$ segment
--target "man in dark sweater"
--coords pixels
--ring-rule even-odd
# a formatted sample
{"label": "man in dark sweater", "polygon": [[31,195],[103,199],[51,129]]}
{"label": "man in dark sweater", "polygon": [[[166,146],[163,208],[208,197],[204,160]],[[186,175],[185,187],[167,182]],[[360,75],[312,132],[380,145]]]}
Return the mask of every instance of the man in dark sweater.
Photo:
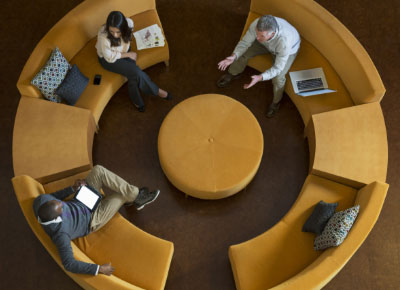
{"label": "man in dark sweater", "polygon": [[[111,275],[114,270],[110,263],[101,265],[92,264],[76,260],[73,255],[71,244],[71,240],[84,236],[99,229],[103,226],[112,218],[122,205],[134,205],[138,211],[156,199],[161,191],[157,190],[151,192],[146,188],[137,189],[137,187],[130,184],[117,175],[101,166],[96,165],[88,175],[85,180],[77,180],[73,186],[64,189],[51,194],[44,194],[37,197],[34,202],[33,207],[34,212],[43,228],[50,237],[57,247],[63,265],[66,270],[75,273],[95,275],[99,273],[109,275]],[[88,185],[98,191],[104,186],[112,190],[113,193],[103,198],[95,210],[92,212],[82,203],[75,199],[66,202],[62,201],[73,193],[77,191],[81,185]]]}

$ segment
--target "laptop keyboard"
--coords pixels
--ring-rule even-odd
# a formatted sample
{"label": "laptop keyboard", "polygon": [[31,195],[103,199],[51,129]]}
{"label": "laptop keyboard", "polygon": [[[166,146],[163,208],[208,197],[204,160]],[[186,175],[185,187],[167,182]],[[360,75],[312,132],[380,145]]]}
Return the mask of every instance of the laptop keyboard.
{"label": "laptop keyboard", "polygon": [[315,79],[310,79],[298,81],[296,82],[299,91],[311,90],[321,88],[323,87],[323,83],[321,78],[313,78]]}

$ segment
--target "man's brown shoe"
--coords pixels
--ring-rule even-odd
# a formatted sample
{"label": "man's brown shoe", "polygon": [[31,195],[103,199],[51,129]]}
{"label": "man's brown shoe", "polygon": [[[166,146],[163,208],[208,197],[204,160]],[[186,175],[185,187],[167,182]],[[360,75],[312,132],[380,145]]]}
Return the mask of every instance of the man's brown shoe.
{"label": "man's brown shoe", "polygon": [[240,73],[239,75],[233,75],[229,73],[225,73],[227,74],[222,75],[218,81],[217,82],[217,86],[220,88],[224,88],[228,86],[232,81],[232,80],[236,79],[240,77]]}

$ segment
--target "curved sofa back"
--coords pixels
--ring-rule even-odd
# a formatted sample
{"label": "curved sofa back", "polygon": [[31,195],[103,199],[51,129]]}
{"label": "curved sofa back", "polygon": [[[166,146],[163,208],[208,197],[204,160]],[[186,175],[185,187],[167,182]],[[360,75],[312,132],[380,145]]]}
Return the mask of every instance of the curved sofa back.
{"label": "curved sofa back", "polygon": [[250,11],[256,13],[263,15],[268,14],[284,18],[296,28],[302,36],[314,46],[330,63],[342,80],[350,94],[353,101],[356,105],[371,102],[380,101],[385,93],[385,89],[379,74],[368,54],[360,43],[344,25],[324,8],[312,0],[251,0]]}
{"label": "curved sofa back", "polygon": [[99,27],[104,24],[109,13],[114,10],[119,10],[127,17],[149,10],[155,9],[155,0],[86,0],[72,10],[59,21],[52,28],[41,40],[34,49],[24,67],[17,83],[17,87],[21,95],[41,98],[42,96],[39,90],[34,86],[30,82],[43,65],[44,65],[49,57],[52,50],[57,46],[69,62],[92,38],[96,37]]}

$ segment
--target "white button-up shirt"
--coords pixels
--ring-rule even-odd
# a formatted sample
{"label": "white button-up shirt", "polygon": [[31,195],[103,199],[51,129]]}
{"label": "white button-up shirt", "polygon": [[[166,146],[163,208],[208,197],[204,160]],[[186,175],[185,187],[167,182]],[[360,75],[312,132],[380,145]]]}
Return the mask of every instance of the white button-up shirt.
{"label": "white button-up shirt", "polygon": [[[98,32],[98,36],[96,46],[98,56],[105,59],[107,62],[112,63],[121,58],[121,53],[125,53],[129,51],[130,43],[124,42],[121,37],[121,44],[118,46],[111,46],[111,42],[108,38],[105,29],[106,25],[103,25]],[[126,18],[129,27],[133,29],[134,25],[133,20],[129,18]]]}
{"label": "white button-up shirt", "polygon": [[[280,74],[283,70],[290,55],[297,53],[300,47],[300,36],[296,29],[292,25],[282,18],[274,17],[276,19],[278,26],[274,36],[269,40],[260,43],[272,54],[275,55],[275,61],[272,67],[268,69],[262,74],[263,80],[268,80],[273,78]],[[236,46],[233,53],[236,55],[236,59],[243,55],[256,39],[256,26],[259,19],[258,18],[252,22],[252,23],[240,42]]]}

